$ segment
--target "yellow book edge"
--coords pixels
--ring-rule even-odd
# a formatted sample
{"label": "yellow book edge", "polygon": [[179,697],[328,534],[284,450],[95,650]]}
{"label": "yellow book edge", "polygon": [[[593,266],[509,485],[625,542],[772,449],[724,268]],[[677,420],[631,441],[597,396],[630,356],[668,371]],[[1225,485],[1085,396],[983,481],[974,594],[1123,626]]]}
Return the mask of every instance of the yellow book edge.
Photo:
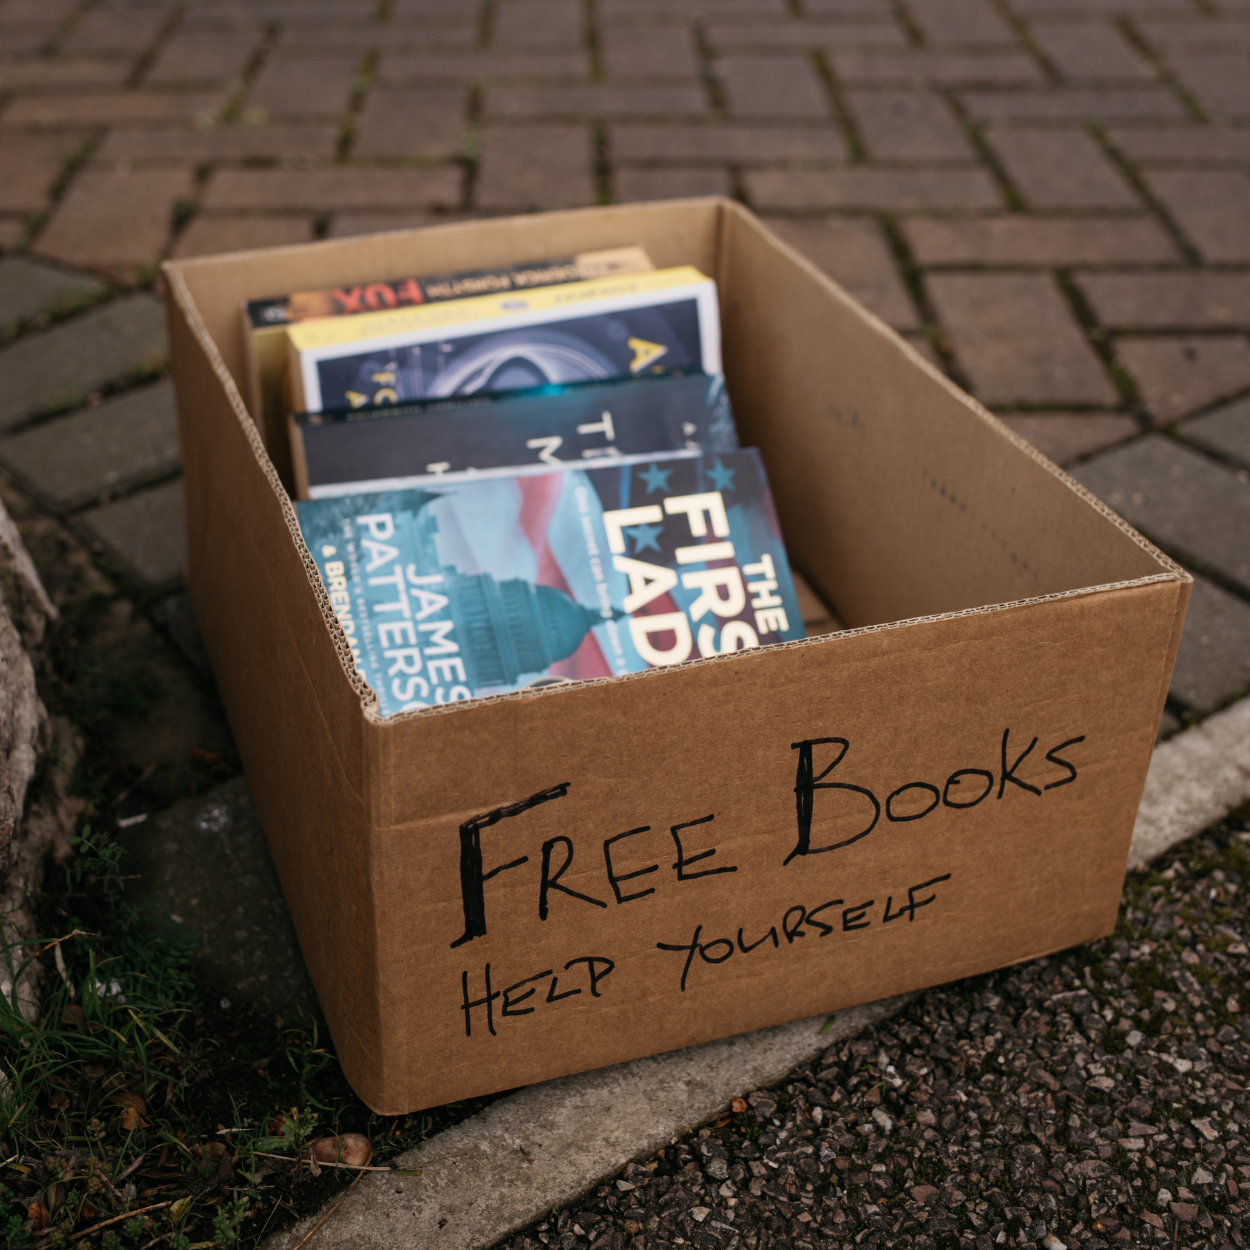
{"label": "yellow book edge", "polygon": [[660,291],[709,280],[694,266],[682,266],[668,269],[464,299],[303,323],[287,327],[288,340],[297,353],[395,335],[466,324],[519,312],[544,311],[567,306]]}

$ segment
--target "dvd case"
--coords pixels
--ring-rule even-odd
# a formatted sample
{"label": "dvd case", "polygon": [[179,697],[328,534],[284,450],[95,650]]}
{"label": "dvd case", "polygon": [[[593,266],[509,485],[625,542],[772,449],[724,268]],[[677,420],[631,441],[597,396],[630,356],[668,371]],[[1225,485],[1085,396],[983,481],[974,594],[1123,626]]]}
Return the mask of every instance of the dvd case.
{"label": "dvd case", "polygon": [[612,278],[347,317],[308,321],[288,328],[290,408],[305,411],[372,406],[547,385],[609,380],[677,370],[721,374],[720,333],[715,283],[690,266]]}
{"label": "dvd case", "polygon": [[622,675],[805,636],[777,517],[757,450],[653,458],[650,462],[447,482],[415,489],[298,502],[300,527],[363,677],[378,695],[381,716],[564,680]]}
{"label": "dvd case", "polygon": [[313,499],[422,484],[429,476],[531,464],[559,465],[601,458],[613,459],[679,449],[721,452],[737,449],[738,441],[723,378],[700,374],[642,378],[358,410],[291,415],[292,458],[298,497]]}

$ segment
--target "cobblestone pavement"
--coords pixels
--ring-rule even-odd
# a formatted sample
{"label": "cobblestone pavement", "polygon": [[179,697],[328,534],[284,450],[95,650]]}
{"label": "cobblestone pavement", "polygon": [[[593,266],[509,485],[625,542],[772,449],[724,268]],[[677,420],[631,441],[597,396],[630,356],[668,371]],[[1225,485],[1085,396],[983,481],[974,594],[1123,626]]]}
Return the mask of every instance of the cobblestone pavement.
{"label": "cobblestone pavement", "polygon": [[[84,716],[123,687],[149,689],[111,749],[130,785],[116,815],[147,813],[228,778],[236,766],[179,579],[183,555],[178,451],[155,270],[158,260],[477,215],[703,193],[736,195],[973,393],[1196,573],[1197,582],[1162,730],[1166,734],[1244,695],[1250,687],[1250,10],[1248,0],[250,0],[245,4],[135,0],[0,0],[0,472],[4,494],[59,602],[90,622],[75,659]],[[955,1014],[950,1025],[969,1046],[976,1029]],[[1177,1216],[1172,1239],[1199,1235]],[[975,1101],[966,1076],[945,1077]],[[1013,1241],[1033,1225],[1004,1223]]]}

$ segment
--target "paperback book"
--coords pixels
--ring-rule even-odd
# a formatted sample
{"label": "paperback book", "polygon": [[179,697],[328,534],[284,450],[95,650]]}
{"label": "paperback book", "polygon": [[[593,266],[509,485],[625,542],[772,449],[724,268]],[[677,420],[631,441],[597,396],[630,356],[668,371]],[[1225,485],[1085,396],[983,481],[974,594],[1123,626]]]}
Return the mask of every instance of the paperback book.
{"label": "paperback book", "polygon": [[552,466],[678,450],[724,452],[738,448],[736,432],[723,377],[700,374],[652,377],[564,387],[555,386],[500,395],[412,403],[390,407],[291,415],[292,458],[298,496],[312,499],[423,484],[430,476],[529,464]]}
{"label": "paperback book", "polygon": [[360,672],[378,696],[381,716],[559,681],[620,675],[806,636],[771,496],[757,450],[653,458],[642,464],[605,465],[490,478],[464,477],[418,488],[299,502],[299,523]]}
{"label": "paperback book", "polygon": [[264,432],[271,454],[284,438],[284,382],[287,365],[286,329],[290,325],[316,317],[346,317],[392,308],[583,281],[651,270],[654,266],[644,249],[636,245],[582,253],[574,256],[456,273],[352,284],[248,301],[243,304],[243,334],[247,360],[250,410]]}
{"label": "paperback book", "polygon": [[721,374],[719,319],[715,283],[690,266],[604,279],[346,317],[311,320],[288,328],[290,408],[305,411],[373,406],[548,385],[611,380],[679,370]]}

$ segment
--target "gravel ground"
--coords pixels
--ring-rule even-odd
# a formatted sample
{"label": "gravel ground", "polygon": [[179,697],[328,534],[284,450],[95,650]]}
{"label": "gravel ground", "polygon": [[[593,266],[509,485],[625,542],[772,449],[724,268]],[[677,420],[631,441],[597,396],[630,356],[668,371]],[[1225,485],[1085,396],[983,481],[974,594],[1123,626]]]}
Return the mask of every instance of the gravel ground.
{"label": "gravel ground", "polygon": [[927,992],[901,1015],[830,1051],[774,1088],[736,1100],[717,1120],[648,1159],[631,1163],[616,1180],[502,1244],[509,1250],[614,1250],[685,1246],[731,1249],[972,1246],[1113,1247],[1156,1243],[1190,1247],[1245,1247],[1250,1161],[1246,1080],[1250,1062],[1245,901],[1250,885],[1250,808],[1244,809],[1147,871],[1130,875],[1114,936],[1056,956]]}

